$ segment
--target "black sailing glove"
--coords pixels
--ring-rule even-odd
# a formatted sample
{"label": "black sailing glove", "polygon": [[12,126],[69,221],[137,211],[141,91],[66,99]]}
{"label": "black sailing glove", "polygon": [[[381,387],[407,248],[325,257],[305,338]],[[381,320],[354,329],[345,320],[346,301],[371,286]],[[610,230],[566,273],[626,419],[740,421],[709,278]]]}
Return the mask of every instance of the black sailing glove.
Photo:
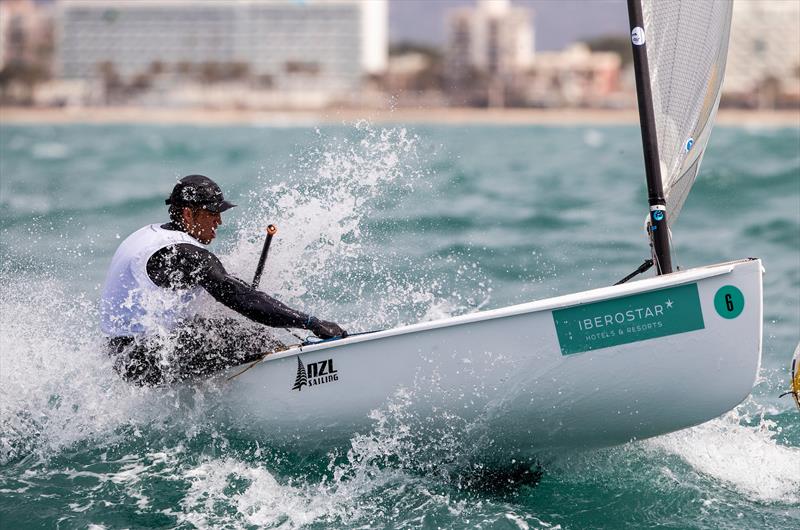
{"label": "black sailing glove", "polygon": [[343,338],[347,336],[347,332],[334,322],[325,321],[318,319],[315,317],[310,317],[309,322],[308,329],[317,336],[323,339],[328,339],[336,337],[341,337]]}

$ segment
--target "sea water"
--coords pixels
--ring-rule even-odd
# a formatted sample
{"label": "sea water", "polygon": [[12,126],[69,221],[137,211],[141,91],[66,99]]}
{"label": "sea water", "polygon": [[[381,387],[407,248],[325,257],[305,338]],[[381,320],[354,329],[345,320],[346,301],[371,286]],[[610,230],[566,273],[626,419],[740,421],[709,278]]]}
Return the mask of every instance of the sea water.
{"label": "sea water", "polygon": [[213,394],[190,387],[165,389],[131,387],[117,378],[105,353],[97,322],[98,296],[110,258],[120,241],[143,224],[166,221],[164,200],[179,177],[198,172],[216,179],[238,208],[227,211],[212,247],[232,274],[251,279],[268,223],[279,225],[261,287],[288,304],[359,332],[472,312],[613,284],[649,257],[642,227],[647,210],[639,132],[636,126],[489,126],[378,125],[362,122],[316,127],[85,125],[2,126],[0,146],[0,524],[4,528],[601,528],[628,527],[713,528],[800,528],[800,414],[787,396],[790,358],[800,334],[800,130],[796,128],[717,128],[697,182],[673,231],[675,262],[684,268],[751,256],[764,260],[764,357],[753,395],[729,414],[695,428],[607,450],[551,456],[530,473],[474,479],[470,471],[441,464],[443,452],[459,451],[459,422],[445,438],[427,439],[406,406],[415,395],[397,396],[372,413],[373,428],[354,434],[347,445],[312,455],[272,446],[255,430],[223,418]]}

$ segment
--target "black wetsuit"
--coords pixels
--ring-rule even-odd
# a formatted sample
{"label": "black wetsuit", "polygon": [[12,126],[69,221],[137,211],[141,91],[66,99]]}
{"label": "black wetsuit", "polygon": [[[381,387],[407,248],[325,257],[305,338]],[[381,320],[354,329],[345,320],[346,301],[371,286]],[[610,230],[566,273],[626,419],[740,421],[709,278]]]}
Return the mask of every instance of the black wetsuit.
{"label": "black wetsuit", "polygon": [[[148,276],[157,285],[166,289],[202,287],[220,303],[249,318],[252,322],[229,318],[221,319],[196,318],[179,326],[167,337],[115,337],[110,339],[110,349],[115,358],[115,368],[127,380],[141,384],[161,384],[211,374],[227,367],[252,361],[283,346],[264,326],[314,329],[321,321],[291,308],[233,276],[229,275],[218,258],[206,249],[190,244],[182,243],[161,248],[149,258],[146,267]],[[162,225],[163,229],[180,230],[174,223]]]}
{"label": "black wetsuit", "polygon": [[[156,285],[166,288],[191,288],[200,285],[219,302],[254,321],[268,326],[302,328],[308,327],[310,316],[295,310],[275,299],[255,289],[241,280],[228,274],[221,262],[214,254],[203,248],[185,243],[164,247],[152,255],[146,265],[147,274]],[[178,230],[173,223],[162,225],[164,229]]]}

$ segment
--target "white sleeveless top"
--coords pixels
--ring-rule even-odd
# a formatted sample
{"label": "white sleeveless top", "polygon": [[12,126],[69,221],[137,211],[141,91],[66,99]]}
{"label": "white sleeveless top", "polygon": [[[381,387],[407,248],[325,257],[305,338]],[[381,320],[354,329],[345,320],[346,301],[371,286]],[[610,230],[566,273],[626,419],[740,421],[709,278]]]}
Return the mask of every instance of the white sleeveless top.
{"label": "white sleeveless top", "polygon": [[153,283],[146,271],[147,262],[154,253],[167,246],[183,243],[191,244],[202,248],[201,243],[182,231],[162,229],[158,224],[152,224],[138,230],[125,239],[114,254],[104,285],[101,303],[101,329],[108,336],[152,335],[168,332],[183,320],[194,315],[193,304],[203,288],[180,289],[162,288]]}

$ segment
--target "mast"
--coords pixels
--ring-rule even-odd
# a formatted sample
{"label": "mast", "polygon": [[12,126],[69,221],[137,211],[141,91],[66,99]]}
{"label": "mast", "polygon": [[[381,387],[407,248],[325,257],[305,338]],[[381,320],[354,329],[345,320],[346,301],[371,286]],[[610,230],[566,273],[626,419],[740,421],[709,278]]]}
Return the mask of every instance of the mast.
{"label": "mast", "polygon": [[638,106],[642,138],[650,211],[648,228],[658,275],[672,272],[671,256],[669,242],[669,235],[666,212],[666,201],[664,195],[660,168],[660,164],[647,56],[645,28],[642,11],[641,0],[627,0],[635,73]]}

